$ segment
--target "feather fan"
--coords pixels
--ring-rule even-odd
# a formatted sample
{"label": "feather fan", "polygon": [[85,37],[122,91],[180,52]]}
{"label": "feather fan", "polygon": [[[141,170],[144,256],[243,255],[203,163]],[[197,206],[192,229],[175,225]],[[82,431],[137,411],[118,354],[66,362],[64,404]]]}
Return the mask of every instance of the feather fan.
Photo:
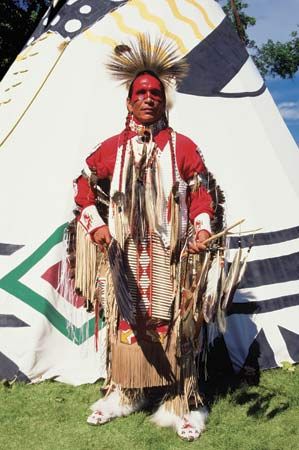
{"label": "feather fan", "polygon": [[223,271],[220,254],[218,250],[212,262],[207,278],[207,287],[205,292],[203,296],[203,304],[202,308],[205,321],[208,323],[214,320],[216,314],[217,308],[221,293],[221,289],[222,271]]}
{"label": "feather fan", "polygon": [[226,311],[230,306],[232,302],[235,292],[237,288],[240,283],[245,271],[250,248],[244,255],[244,251],[240,246],[232,262],[227,276],[224,285],[223,294],[221,302],[221,308]]}
{"label": "feather fan", "polygon": [[127,277],[123,251],[117,241],[114,238],[108,248],[108,255],[110,267],[114,288],[115,295],[117,304],[121,317],[129,323],[134,325],[135,319],[133,303],[129,288],[128,281]]}

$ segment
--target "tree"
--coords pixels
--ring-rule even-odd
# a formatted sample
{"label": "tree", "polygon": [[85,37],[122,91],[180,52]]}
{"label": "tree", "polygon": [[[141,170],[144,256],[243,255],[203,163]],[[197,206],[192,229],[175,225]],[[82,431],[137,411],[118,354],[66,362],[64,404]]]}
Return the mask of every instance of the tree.
{"label": "tree", "polygon": [[31,0],[28,5],[26,1],[8,0],[0,0],[0,52],[1,56],[0,65],[0,79],[4,76],[9,67],[23,47],[26,42],[29,38],[49,3],[49,0]]}
{"label": "tree", "polygon": [[299,67],[299,40],[298,31],[291,32],[291,40],[285,43],[274,42],[270,39],[259,48],[258,47],[254,57],[256,64],[263,76],[270,75],[274,77],[279,76],[282,78],[293,78]]}
{"label": "tree", "polygon": [[233,24],[240,38],[245,44],[248,47],[254,47],[255,42],[250,39],[247,33],[247,28],[256,24],[256,19],[246,14],[244,10],[248,7],[248,4],[243,2],[239,0],[227,0],[225,5],[223,5],[223,9],[226,14],[229,18]]}
{"label": "tree", "polygon": [[278,76],[282,78],[293,78],[298,70],[299,66],[299,37],[297,31],[293,31],[290,36],[290,40],[284,43],[278,41],[276,42],[270,39],[264,44],[258,47],[255,42],[249,38],[247,31],[249,27],[256,25],[256,19],[246,14],[246,10],[249,4],[239,0],[218,0],[222,5],[224,10],[232,22],[240,38],[247,47],[257,66],[263,76]]}

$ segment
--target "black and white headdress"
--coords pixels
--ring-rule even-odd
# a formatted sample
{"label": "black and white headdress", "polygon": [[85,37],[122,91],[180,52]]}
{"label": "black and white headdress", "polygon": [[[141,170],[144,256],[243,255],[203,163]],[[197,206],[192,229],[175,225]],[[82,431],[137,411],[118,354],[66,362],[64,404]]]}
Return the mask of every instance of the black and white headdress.
{"label": "black and white headdress", "polygon": [[188,65],[185,59],[180,54],[175,44],[164,37],[158,37],[153,42],[148,34],[139,34],[136,41],[132,41],[127,44],[121,44],[116,46],[106,65],[107,68],[114,78],[118,80],[129,89],[132,83],[139,74],[145,72],[153,73],[162,83],[165,89],[166,98],[169,90],[175,88],[187,74],[188,70]]}

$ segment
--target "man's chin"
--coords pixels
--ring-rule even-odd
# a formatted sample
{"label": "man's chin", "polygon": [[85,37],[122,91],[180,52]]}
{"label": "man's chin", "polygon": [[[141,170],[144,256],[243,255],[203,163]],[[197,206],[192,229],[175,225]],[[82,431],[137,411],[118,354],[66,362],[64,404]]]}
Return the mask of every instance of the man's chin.
{"label": "man's chin", "polygon": [[145,125],[148,124],[154,123],[156,120],[156,118],[152,116],[147,116],[149,115],[145,116],[140,119],[141,123]]}
{"label": "man's chin", "polygon": [[139,119],[142,124],[145,125],[150,125],[156,122],[160,119],[160,117],[156,117],[152,115],[144,115],[143,117]]}

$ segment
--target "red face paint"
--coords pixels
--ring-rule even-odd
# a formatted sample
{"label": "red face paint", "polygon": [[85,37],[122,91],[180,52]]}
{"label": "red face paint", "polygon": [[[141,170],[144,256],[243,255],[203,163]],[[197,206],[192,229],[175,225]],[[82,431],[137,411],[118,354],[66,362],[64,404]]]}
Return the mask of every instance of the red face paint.
{"label": "red face paint", "polygon": [[158,79],[149,74],[143,74],[136,78],[133,84],[133,87],[131,101],[134,102],[139,100],[143,100],[147,98],[152,98],[157,101],[163,101],[163,93],[162,89],[161,84]]}
{"label": "red face paint", "polygon": [[130,99],[128,99],[127,105],[130,112],[132,112],[136,121],[143,124],[150,124],[159,120],[165,111],[165,101],[163,88],[159,80],[149,74],[142,74],[136,78],[133,84],[132,94]]}

